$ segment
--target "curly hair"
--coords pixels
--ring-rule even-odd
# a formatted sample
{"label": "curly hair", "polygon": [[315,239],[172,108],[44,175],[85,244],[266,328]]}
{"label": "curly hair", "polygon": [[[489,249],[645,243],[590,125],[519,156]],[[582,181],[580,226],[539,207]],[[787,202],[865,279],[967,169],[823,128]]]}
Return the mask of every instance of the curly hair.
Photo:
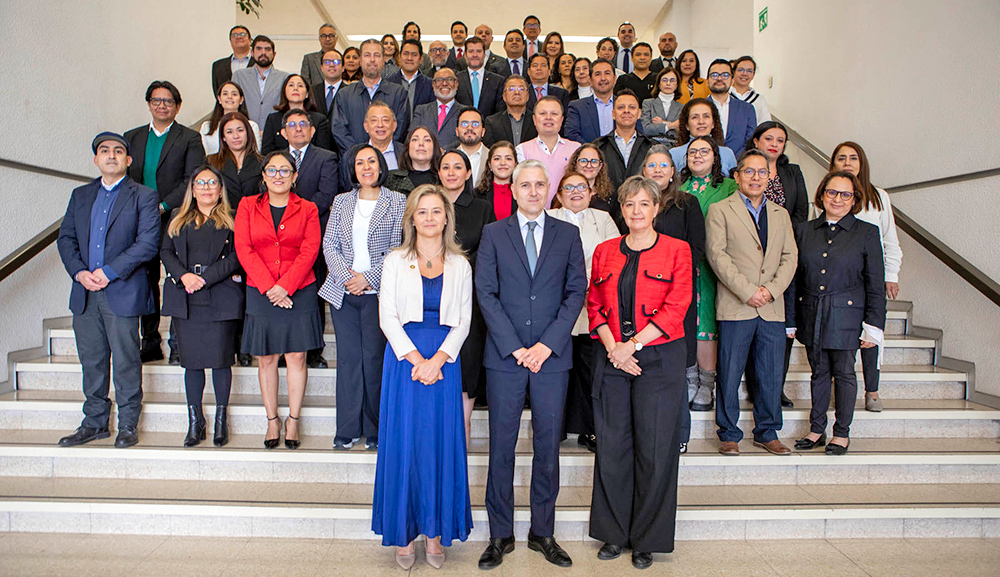
{"label": "curly hair", "polygon": [[[704,141],[712,148],[713,160],[711,171],[711,183],[713,187],[720,186],[725,178],[722,170],[721,159],[719,151],[719,146],[711,137],[704,136],[694,138],[689,144],[688,149],[699,141]],[[684,167],[680,172],[680,179],[681,183],[687,182],[693,175],[690,168],[690,165],[686,163]]]}
{"label": "curly hair", "polygon": [[688,142],[691,138],[690,132],[688,127],[689,117],[694,106],[701,105],[707,106],[711,111],[713,122],[713,127],[710,134],[713,140],[720,146],[724,145],[725,139],[722,129],[721,119],[717,108],[707,98],[695,98],[687,102],[683,107],[679,115],[678,139],[678,143],[683,144]]}
{"label": "curly hair", "polygon": [[567,170],[572,171],[578,171],[576,167],[581,154],[585,150],[592,150],[596,152],[601,164],[599,171],[595,177],[592,186],[594,194],[599,198],[606,201],[610,201],[615,191],[608,175],[607,167],[603,153],[598,146],[592,143],[584,143],[576,150],[570,158]]}

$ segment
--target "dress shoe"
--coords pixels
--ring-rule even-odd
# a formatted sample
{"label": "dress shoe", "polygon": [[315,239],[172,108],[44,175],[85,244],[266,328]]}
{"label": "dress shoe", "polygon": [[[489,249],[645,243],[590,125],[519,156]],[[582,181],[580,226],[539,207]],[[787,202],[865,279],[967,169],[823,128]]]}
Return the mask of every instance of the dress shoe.
{"label": "dress shoe", "polygon": [[831,443],[826,444],[825,454],[839,456],[844,455],[848,452],[849,442],[847,446]]}
{"label": "dress shoe", "polygon": [[737,442],[724,441],[720,443],[719,449],[719,453],[723,455],[730,456],[736,456],[740,455],[739,447]]}
{"label": "dress shoe", "polygon": [[605,543],[600,549],[597,556],[601,560],[612,560],[618,558],[621,554],[623,550],[623,547],[609,543]]}
{"label": "dress shoe", "polygon": [[631,557],[633,566],[638,569],[644,569],[649,568],[652,564],[652,553],[633,551]]}
{"label": "dress shoe", "polygon": [[180,359],[179,352],[175,349],[171,349],[169,353],[168,364],[173,365],[180,365]]}
{"label": "dress shoe", "polygon": [[361,438],[357,438],[346,441],[335,437],[333,444],[333,450],[338,451],[343,451],[350,450]]}
{"label": "dress shoe", "polygon": [[584,447],[589,451],[596,454],[596,435],[586,435],[582,434],[578,436],[578,445]]}
{"label": "dress shoe", "polygon": [[140,357],[142,363],[146,363],[164,359],[163,353],[159,345],[152,345],[141,348]]}
{"label": "dress shoe", "polygon": [[714,405],[712,393],[712,389],[701,383],[693,399],[690,404],[690,410],[698,412],[706,412],[714,410]]}
{"label": "dress shoe", "polygon": [[201,405],[188,405],[189,423],[189,428],[186,436],[183,442],[183,447],[190,447],[198,445],[201,441],[206,439],[206,424]]}
{"label": "dress shoe", "polygon": [[264,442],[264,447],[267,449],[273,449],[279,444],[280,438],[281,422],[276,414],[274,417],[268,417],[267,420],[270,421],[278,420],[278,436],[274,438],[269,438],[265,437]]}
{"label": "dress shoe", "polygon": [[316,369],[320,368],[324,369],[328,368],[328,364],[325,358],[320,354],[313,356],[307,356],[307,364],[308,368],[312,368]]}
{"label": "dress shoe", "polygon": [[426,560],[428,564],[432,567],[436,569],[441,569],[445,561],[445,554],[443,550],[442,552],[437,554],[426,552]]}
{"label": "dress shoe", "polygon": [[865,407],[866,411],[873,412],[882,412],[884,408],[883,401],[879,398],[873,398],[866,393],[865,398]]}
{"label": "dress shoe", "polygon": [[243,367],[248,367],[252,365],[253,359],[253,355],[240,353],[237,357],[238,364]]}
{"label": "dress shoe", "polygon": [[415,563],[416,558],[416,554],[414,553],[403,555],[397,553],[395,556],[397,564],[404,570],[410,570]]}
{"label": "dress shoe", "polygon": [[366,451],[377,452],[378,448],[378,438],[367,438],[366,440],[365,447]]}
{"label": "dress shoe", "polygon": [[229,441],[228,418],[228,409],[227,405],[216,405],[213,445],[220,447],[225,446]]}
{"label": "dress shoe", "polygon": [[788,398],[786,394],[782,390],[780,397],[780,406],[784,408],[790,408],[794,407],[793,401]]}
{"label": "dress shoe", "polygon": [[502,563],[504,555],[513,551],[515,547],[515,542],[514,537],[499,539],[490,539],[487,547],[480,557],[478,563],[479,568],[485,570],[492,569],[498,566]]}
{"label": "dress shoe", "polygon": [[767,442],[762,442],[754,441],[753,445],[764,449],[768,452],[775,455],[790,455],[792,451],[788,447],[784,445],[777,439]]}
{"label": "dress shoe", "polygon": [[121,426],[115,441],[115,447],[120,448],[125,448],[133,446],[138,443],[138,434],[136,428],[133,426]]}
{"label": "dress shoe", "polygon": [[568,554],[561,548],[553,537],[536,537],[529,532],[527,543],[530,550],[538,551],[542,553],[547,561],[559,567],[571,567],[572,561]]}
{"label": "dress shoe", "polygon": [[806,451],[811,450],[825,445],[827,440],[825,433],[824,432],[816,441],[806,438],[798,439],[795,443],[795,450]]}
{"label": "dress shoe", "polygon": [[77,428],[73,434],[63,437],[58,441],[58,445],[64,447],[71,447],[81,445],[96,440],[110,437],[110,431],[106,428],[100,429],[82,426]]}
{"label": "dress shoe", "polygon": [[688,443],[680,443],[680,445],[679,452],[682,454],[686,454],[688,450]]}
{"label": "dress shoe", "polygon": [[[286,436],[285,439],[285,444],[286,448],[293,450],[299,448],[300,444],[301,444],[299,439],[288,439],[288,420],[286,420],[285,425]],[[298,432],[298,422],[299,418],[289,415],[288,418],[296,422],[297,428],[297,434]]]}

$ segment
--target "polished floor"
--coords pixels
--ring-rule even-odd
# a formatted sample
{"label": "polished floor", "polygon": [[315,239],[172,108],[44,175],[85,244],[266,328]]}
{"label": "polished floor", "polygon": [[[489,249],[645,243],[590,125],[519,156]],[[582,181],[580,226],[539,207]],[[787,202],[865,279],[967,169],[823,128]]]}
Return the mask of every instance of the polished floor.
{"label": "polished floor", "polygon": [[[168,576],[271,576],[275,577],[357,575],[365,577],[398,576],[405,574],[394,562],[391,551],[369,541],[261,539],[10,533],[0,535],[0,574],[4,576]],[[1000,575],[1000,539],[902,539],[880,540],[855,539],[849,540],[781,541],[681,542],[673,554],[655,556],[654,566],[641,575],[716,576],[874,576],[954,576],[971,577]],[[435,571],[423,561],[422,547],[418,547],[418,562],[409,573],[428,575],[515,575],[519,577],[566,575],[596,576],[637,575],[626,554],[612,562],[596,560],[597,542],[564,544],[576,563],[570,570],[555,569],[521,542],[497,570],[487,573],[475,568],[482,543],[458,543],[447,551],[448,559],[442,571]]]}

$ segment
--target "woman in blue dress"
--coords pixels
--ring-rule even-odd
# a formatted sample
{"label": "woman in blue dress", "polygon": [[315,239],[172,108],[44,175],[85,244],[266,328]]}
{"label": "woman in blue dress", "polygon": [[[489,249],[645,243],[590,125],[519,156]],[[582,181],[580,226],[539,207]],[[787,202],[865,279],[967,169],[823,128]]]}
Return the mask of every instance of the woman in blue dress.
{"label": "woman in blue dress", "polygon": [[455,210],[444,189],[436,185],[420,185],[409,195],[403,218],[403,244],[384,259],[379,300],[380,325],[388,341],[384,357],[377,466],[373,502],[372,530],[382,536],[383,546],[397,546],[396,560],[403,569],[411,568],[415,560],[414,540],[421,534],[427,536],[426,551],[427,563],[439,569],[445,560],[443,546],[450,546],[453,539],[466,540],[472,528],[459,352],[469,332],[472,314],[472,269],[455,237]]}

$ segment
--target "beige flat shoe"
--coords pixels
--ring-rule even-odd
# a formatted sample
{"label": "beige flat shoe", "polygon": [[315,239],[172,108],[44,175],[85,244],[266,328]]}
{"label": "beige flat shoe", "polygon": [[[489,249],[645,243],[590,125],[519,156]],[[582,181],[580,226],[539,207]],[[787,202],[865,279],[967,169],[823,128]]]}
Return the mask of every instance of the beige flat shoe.
{"label": "beige flat shoe", "polygon": [[395,554],[397,564],[404,570],[410,570],[415,563],[416,556],[415,553],[413,553],[406,555]]}
{"label": "beige flat shoe", "polygon": [[865,407],[866,411],[873,412],[882,412],[884,408],[881,398],[873,398],[866,394],[865,397]]}

